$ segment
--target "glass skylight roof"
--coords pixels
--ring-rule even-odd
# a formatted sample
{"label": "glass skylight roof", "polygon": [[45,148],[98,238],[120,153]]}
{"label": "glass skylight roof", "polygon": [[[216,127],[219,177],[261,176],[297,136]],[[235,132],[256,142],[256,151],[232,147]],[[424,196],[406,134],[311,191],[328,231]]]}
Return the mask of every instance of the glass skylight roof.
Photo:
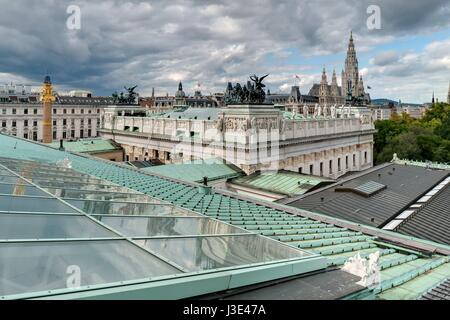
{"label": "glass skylight roof", "polygon": [[357,192],[363,194],[361,195],[368,196],[373,195],[373,194],[386,188],[386,186],[377,182],[373,181],[368,181],[366,182],[353,188],[353,190]]}
{"label": "glass skylight roof", "polygon": [[[241,228],[159,201],[148,196],[78,172],[70,169],[24,160],[0,158],[0,297],[36,297],[54,291],[72,292],[86,290],[87,286],[105,286],[130,281],[151,281],[155,276],[159,279],[197,272],[216,272],[224,268],[247,268],[254,265],[296,260],[315,255],[261,236],[253,234]],[[74,268],[81,271],[81,283],[75,288],[68,287],[68,277]]]}

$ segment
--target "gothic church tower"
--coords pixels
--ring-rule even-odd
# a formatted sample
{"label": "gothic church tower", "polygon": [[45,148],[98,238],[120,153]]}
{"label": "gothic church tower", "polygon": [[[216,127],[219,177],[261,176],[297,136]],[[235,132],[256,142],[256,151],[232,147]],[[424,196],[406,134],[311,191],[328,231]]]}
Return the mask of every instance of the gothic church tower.
{"label": "gothic church tower", "polygon": [[347,55],[345,61],[345,69],[342,75],[342,96],[346,97],[346,96],[350,94],[355,97],[357,97],[364,94],[364,87],[359,84],[360,79],[363,80],[359,76],[358,64],[358,60],[356,56],[356,52],[351,31],[347,52]]}
{"label": "gothic church tower", "polygon": [[326,68],[323,68],[322,77],[320,84],[319,91],[319,104],[321,105],[325,105],[327,102],[329,95],[329,90],[326,72],[325,69]]}

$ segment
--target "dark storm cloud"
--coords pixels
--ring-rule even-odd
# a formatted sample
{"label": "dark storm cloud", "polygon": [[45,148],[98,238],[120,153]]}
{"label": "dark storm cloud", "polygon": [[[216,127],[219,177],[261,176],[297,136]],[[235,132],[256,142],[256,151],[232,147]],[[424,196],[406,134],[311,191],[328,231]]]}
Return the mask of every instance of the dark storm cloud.
{"label": "dark storm cloud", "polygon": [[[275,0],[221,1],[57,1],[53,0],[29,1],[22,0],[0,1],[2,9],[0,13],[0,72],[11,74],[38,82],[42,80],[44,73],[48,70],[56,82],[68,87],[89,88],[100,94],[107,94],[125,85],[138,84],[142,92],[149,93],[153,85],[160,92],[173,91],[178,80],[183,80],[191,86],[198,81],[203,82],[208,91],[222,90],[226,81],[245,81],[248,74],[270,72],[275,75],[266,81],[273,86],[281,86],[294,72],[290,66],[282,67],[265,63],[265,58],[269,53],[278,54],[287,48],[296,48],[305,56],[340,52],[345,49],[349,29],[358,35],[358,47],[363,48],[380,43],[391,37],[422,33],[449,25],[449,1],[423,1],[419,0],[387,1],[279,1]],[[66,9],[69,4],[79,5],[81,9],[81,30],[75,31],[66,29]],[[382,30],[368,30],[366,26],[367,15],[366,10],[370,3],[381,7]]]}

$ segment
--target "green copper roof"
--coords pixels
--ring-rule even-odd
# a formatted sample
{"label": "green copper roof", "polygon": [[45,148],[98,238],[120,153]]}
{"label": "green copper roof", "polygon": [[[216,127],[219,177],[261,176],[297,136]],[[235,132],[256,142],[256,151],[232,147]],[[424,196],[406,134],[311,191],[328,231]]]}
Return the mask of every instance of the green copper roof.
{"label": "green copper roof", "polygon": [[218,159],[204,160],[206,161],[198,160],[176,164],[172,164],[149,167],[141,169],[146,172],[168,177],[175,178],[183,181],[192,182],[202,182],[204,176],[208,177],[208,181],[236,177],[243,174],[236,166],[225,164]]}
{"label": "green copper roof", "polygon": [[[118,145],[111,140],[107,140],[98,138],[94,138],[90,139],[81,139],[77,141],[64,141],[63,143],[64,149],[71,152],[86,153],[94,153],[110,151],[118,150],[122,149]],[[54,142],[48,145],[51,147],[57,149],[61,146],[59,142]]]}
{"label": "green copper roof", "polygon": [[276,172],[263,172],[237,178],[232,181],[233,183],[241,185],[284,195],[291,196],[304,194],[309,190],[324,182],[332,182],[332,180],[328,180],[323,178],[299,174],[294,172],[284,171],[280,171]]}
{"label": "green copper roof", "polygon": [[[202,214],[243,228],[251,232],[267,236],[295,247],[319,254],[327,258],[329,266],[341,266],[348,258],[359,252],[363,257],[375,251],[381,251],[382,283],[374,290],[368,290],[367,294],[354,298],[383,297],[393,299],[403,299],[413,296],[419,296],[449,275],[441,271],[449,265],[449,256],[431,253],[428,257],[410,248],[431,246],[430,250],[439,250],[449,251],[450,247],[443,245],[370,227],[363,227],[358,224],[278,204],[248,199],[217,189],[213,194],[206,194],[199,191],[197,186],[129,168],[119,164],[51,149],[35,143],[0,134],[0,156],[21,159],[35,160],[53,165],[66,156],[70,161],[73,169],[149,195],[153,197]],[[394,290],[417,280],[413,295],[395,294]],[[400,245],[395,246],[388,242],[380,240],[394,237],[396,243],[402,239],[408,243],[408,250]],[[357,230],[368,230],[363,232]]]}
{"label": "green copper roof", "polygon": [[422,167],[429,168],[441,169],[450,170],[450,164],[446,163],[442,163],[426,161],[417,161],[413,160],[403,159],[394,158],[391,162],[398,164],[411,165]]}

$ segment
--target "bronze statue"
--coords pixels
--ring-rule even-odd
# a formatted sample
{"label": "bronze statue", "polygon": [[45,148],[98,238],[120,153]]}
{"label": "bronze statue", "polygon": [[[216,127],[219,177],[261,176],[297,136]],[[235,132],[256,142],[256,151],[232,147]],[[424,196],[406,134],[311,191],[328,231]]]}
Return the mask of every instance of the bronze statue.
{"label": "bronze statue", "polygon": [[265,99],[265,94],[264,89],[265,85],[261,81],[268,76],[268,74],[260,78],[255,75],[249,77],[253,82],[248,81],[242,88],[238,82],[233,88],[229,82],[224,99],[226,104],[260,104],[264,103]]}
{"label": "bronze statue", "polygon": [[124,86],[124,89],[128,92],[126,96],[122,91],[119,95],[116,90],[112,95],[112,97],[115,104],[136,104],[137,102],[136,100],[137,94],[134,90],[137,88],[137,84],[136,86],[128,88]]}

